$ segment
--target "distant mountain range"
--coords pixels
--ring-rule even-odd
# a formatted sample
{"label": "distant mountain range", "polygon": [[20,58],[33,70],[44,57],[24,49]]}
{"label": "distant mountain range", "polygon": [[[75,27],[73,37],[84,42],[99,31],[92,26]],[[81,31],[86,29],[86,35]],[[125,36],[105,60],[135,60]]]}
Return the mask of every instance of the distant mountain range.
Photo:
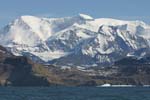
{"label": "distant mountain range", "polygon": [[10,50],[13,55],[20,56],[24,56],[28,57],[34,61],[39,62],[45,64],[53,64],[59,66],[69,66],[74,67],[78,66],[83,67],[96,67],[108,65],[113,65],[117,61],[122,59],[126,57],[135,57],[139,59],[144,57],[150,53],[150,25],[147,24],[141,21],[125,21],[107,18],[103,18],[95,19],[87,15],[83,14],[79,14],[79,15],[71,17],[59,18],[41,18],[33,16],[22,16],[15,20],[10,23],[6,26],[0,30],[0,44]]}

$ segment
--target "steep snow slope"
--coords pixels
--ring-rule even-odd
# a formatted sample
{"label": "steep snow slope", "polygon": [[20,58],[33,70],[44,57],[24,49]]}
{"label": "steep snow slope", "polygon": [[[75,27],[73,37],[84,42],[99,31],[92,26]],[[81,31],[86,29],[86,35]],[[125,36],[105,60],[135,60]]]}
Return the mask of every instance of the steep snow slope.
{"label": "steep snow slope", "polygon": [[19,44],[24,44],[32,46],[36,45],[46,40],[51,36],[57,32],[58,32],[68,27],[69,27],[75,23],[82,23],[86,20],[89,20],[88,16],[86,16],[82,14],[82,15],[77,16],[73,17],[59,18],[54,18],[50,19],[46,18],[40,18],[32,16],[22,16],[19,18],[15,20],[11,23],[5,27],[1,31],[2,34],[1,38],[2,38],[0,42],[5,44],[5,42],[7,46],[8,43],[6,42]]}
{"label": "steep snow slope", "polygon": [[51,29],[49,28],[49,24],[44,21],[42,21],[42,19],[36,17],[30,16],[23,16],[19,18],[14,21],[4,28],[1,33],[3,33],[1,38],[2,38],[0,42],[6,44],[6,45],[11,43],[18,44],[23,44],[31,46],[33,46],[41,42],[42,41],[47,40],[45,39],[51,35]]}
{"label": "steep snow slope", "polygon": [[134,55],[140,57],[145,55],[150,52],[150,26],[141,21],[125,21],[106,18],[95,19],[87,15],[79,14],[78,16],[61,18],[40,18],[32,16],[22,16],[9,24],[0,31],[0,44],[4,45],[4,46],[9,48],[15,55],[22,55],[27,56],[36,61],[44,63],[52,63],[60,65],[79,66],[98,66],[104,64],[111,64],[115,61],[125,57],[129,55]]}

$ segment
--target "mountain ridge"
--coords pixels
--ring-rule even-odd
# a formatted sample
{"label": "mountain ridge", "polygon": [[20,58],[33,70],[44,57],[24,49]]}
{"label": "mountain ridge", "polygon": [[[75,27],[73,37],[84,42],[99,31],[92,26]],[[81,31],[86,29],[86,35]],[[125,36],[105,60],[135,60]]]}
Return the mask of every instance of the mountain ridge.
{"label": "mountain ridge", "polygon": [[[40,18],[32,16],[22,16],[11,23],[1,30],[0,35],[0,44],[8,48],[13,54],[18,55],[27,56],[36,61],[40,61],[45,63],[56,64],[61,64],[65,66],[90,66],[96,65],[98,66],[102,64],[112,64],[116,61],[121,59],[129,55],[133,55],[139,57],[146,55],[150,50],[150,26],[141,21],[125,21],[113,19],[105,18],[95,19],[87,15],[83,14],[79,14],[78,16],[59,18]],[[147,49],[146,51],[142,51],[142,49]],[[90,59],[87,62],[86,59]],[[138,56],[137,53],[134,52],[138,52]]]}

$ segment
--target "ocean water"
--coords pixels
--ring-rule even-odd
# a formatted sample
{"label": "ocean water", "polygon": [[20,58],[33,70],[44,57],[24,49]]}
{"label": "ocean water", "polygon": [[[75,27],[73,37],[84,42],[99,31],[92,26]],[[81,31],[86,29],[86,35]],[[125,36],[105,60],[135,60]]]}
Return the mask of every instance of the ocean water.
{"label": "ocean water", "polygon": [[118,88],[109,87],[105,88],[99,87],[1,87],[0,90],[0,100],[150,100],[150,88],[135,87],[131,88]]}

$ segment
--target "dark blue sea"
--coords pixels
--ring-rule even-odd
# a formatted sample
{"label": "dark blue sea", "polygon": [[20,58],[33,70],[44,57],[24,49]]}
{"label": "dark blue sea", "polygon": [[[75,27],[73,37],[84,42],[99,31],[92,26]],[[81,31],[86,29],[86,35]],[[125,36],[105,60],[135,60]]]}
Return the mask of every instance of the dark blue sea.
{"label": "dark blue sea", "polygon": [[109,87],[105,88],[99,87],[1,87],[0,90],[0,100],[150,100],[150,88],[135,87],[131,88],[117,88]]}

